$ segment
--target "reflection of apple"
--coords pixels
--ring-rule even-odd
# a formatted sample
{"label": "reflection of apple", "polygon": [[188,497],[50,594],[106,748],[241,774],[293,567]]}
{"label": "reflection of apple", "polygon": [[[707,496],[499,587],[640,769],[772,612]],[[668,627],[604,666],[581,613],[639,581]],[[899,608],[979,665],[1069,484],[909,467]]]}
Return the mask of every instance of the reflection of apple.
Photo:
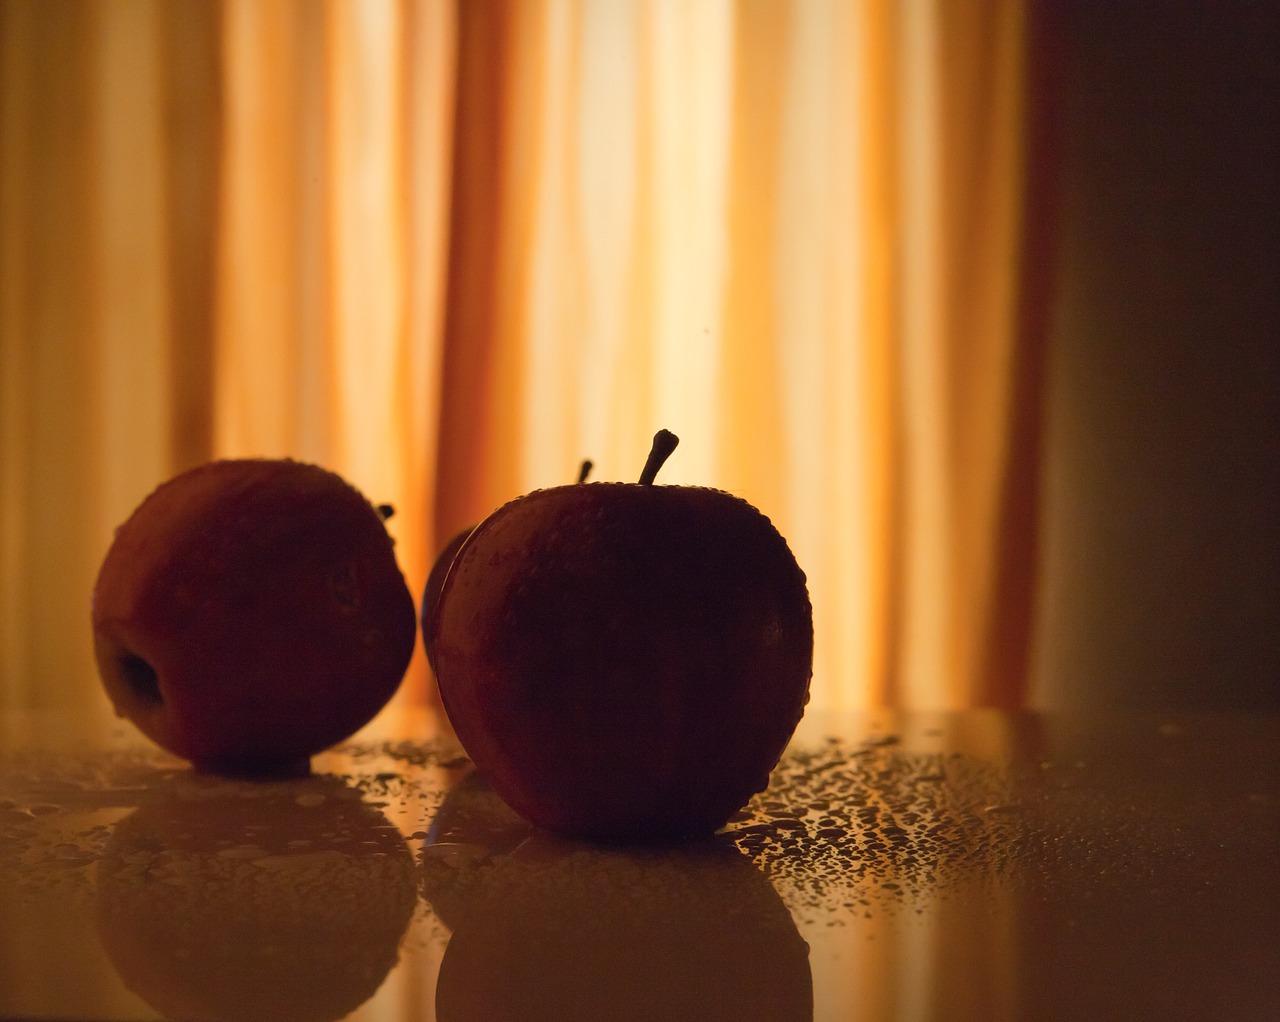
{"label": "reflection of apple", "polygon": [[511,1020],[608,1019],[612,1020],[715,1019],[809,1022],[814,1016],[808,949],[784,903],[764,876],[739,852],[718,842],[694,843],[667,850],[600,849],[535,836],[496,866],[449,940],[437,979],[436,1010],[440,1022],[492,1019]]}
{"label": "reflection of apple", "polygon": [[[475,528],[474,523],[458,531],[442,549],[433,565],[426,582],[420,611],[423,628],[424,648],[429,665],[434,672],[435,666],[434,647],[430,638],[429,623],[436,607],[447,574],[461,546]],[[582,483],[586,481],[594,464],[589,460],[584,460],[581,464],[577,482]]]}
{"label": "reflection of apple", "polygon": [[501,855],[509,852],[526,840],[533,833],[530,825],[508,807],[493,790],[486,777],[472,768],[447,793],[431,822],[427,838],[428,846],[438,844],[462,844],[483,849],[487,855]]}
{"label": "reflection of apple", "polygon": [[100,569],[94,591],[92,619],[98,668],[115,709],[161,746],[203,767],[241,772],[293,765],[345,738],[373,718],[395,691],[405,672],[416,637],[415,609],[379,511],[340,477],[319,467],[287,460],[220,460],[184,473],[157,488],[118,530]]}
{"label": "reflection of apple", "polygon": [[125,985],[166,1017],[188,1020],[307,1022],[342,1018],[373,995],[394,963],[416,902],[411,854],[400,833],[351,789],[327,777],[265,784],[198,783],[197,777],[149,802],[117,825],[98,869],[98,924],[100,939]]}
{"label": "reflection of apple", "polygon": [[512,811],[493,791],[484,775],[472,770],[449,790],[433,819],[421,855],[420,891],[441,923],[452,929],[467,911],[470,900],[481,887],[490,868],[527,839],[533,831],[529,823]]}
{"label": "reflection of apple", "polygon": [[652,485],[653,476],[676,439],[663,431],[639,484],[594,483],[539,490],[502,506],[476,527],[455,558],[428,626],[443,704],[460,742],[503,800],[533,824],[567,836],[624,841],[665,840],[712,832],[764,786],[804,710],[812,665],[812,616],[804,577],[785,541],[764,515],[742,499],[710,488]]}

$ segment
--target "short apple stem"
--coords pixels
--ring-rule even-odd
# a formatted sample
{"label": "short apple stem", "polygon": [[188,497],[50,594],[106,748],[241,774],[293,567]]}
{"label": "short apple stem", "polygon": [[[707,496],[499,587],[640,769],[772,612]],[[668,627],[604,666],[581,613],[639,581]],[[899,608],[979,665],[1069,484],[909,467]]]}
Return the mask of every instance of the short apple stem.
{"label": "short apple stem", "polygon": [[655,434],[649,455],[639,480],[640,484],[647,485],[652,485],[658,472],[679,443],[678,436],[665,429],[661,429]]}
{"label": "short apple stem", "polygon": [[594,466],[592,461],[588,459],[584,459],[581,464],[579,474],[576,483],[581,484],[585,482],[590,474]]}

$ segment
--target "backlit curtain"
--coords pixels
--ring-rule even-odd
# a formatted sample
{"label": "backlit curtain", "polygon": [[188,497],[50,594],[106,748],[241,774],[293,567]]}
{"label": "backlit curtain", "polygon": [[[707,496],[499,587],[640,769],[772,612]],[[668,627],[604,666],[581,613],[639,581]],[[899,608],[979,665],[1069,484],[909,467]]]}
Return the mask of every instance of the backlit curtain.
{"label": "backlit curtain", "polygon": [[[0,345],[0,708],[97,699],[87,622],[89,588],[114,526],[162,478],[214,455],[290,455],[324,463],[399,511],[391,524],[410,585],[419,591],[434,552],[452,532],[526,489],[570,481],[586,457],[599,478],[636,478],[657,427],[682,437],[661,480],[727,488],[762,508],[788,538],[811,583],[817,638],[813,707],[1015,705],[1023,698],[1035,556],[1040,214],[1026,12],[1020,2],[696,0],[333,0],[104,0],[98,3],[8,0],[0,8]],[[430,696],[419,654],[404,699]]]}

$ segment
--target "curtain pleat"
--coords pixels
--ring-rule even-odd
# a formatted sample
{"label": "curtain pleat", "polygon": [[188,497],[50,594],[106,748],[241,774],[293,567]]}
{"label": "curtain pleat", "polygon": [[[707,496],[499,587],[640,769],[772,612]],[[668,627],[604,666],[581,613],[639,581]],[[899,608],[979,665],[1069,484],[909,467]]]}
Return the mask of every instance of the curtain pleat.
{"label": "curtain pleat", "polygon": [[174,450],[171,335],[170,156],[165,147],[169,63],[160,50],[165,27],[154,4],[121,2],[98,5],[17,2],[0,7],[0,154],[0,233],[4,244],[0,288],[0,401],[0,453],[4,475],[0,512],[0,707],[37,708],[70,703],[105,713],[90,654],[88,595],[110,531],[128,509],[172,467]]}
{"label": "curtain pleat", "polygon": [[1000,590],[995,582],[1000,550],[1034,527],[1034,506],[1026,490],[1016,496],[1005,488],[1011,471],[1033,481],[1035,465],[1010,460],[1014,424],[1024,407],[1018,363],[1040,357],[1018,327],[1020,272],[1026,258],[1021,220],[1025,197],[1024,120],[1026,110],[1024,16],[1019,5],[937,5],[908,5],[903,18],[904,176],[902,235],[906,252],[900,270],[903,333],[900,369],[904,447],[901,453],[904,553],[900,691],[907,704],[1018,705],[1026,690],[1026,678],[1001,668],[1018,660],[1001,654],[1025,643],[1028,623],[1020,602],[1030,600],[1029,588]]}
{"label": "curtain pleat", "polygon": [[513,351],[504,348],[502,324],[521,303],[520,289],[514,271],[513,237],[520,236],[526,218],[508,181],[512,170],[523,171],[517,122],[523,111],[514,105],[518,97],[531,95],[526,63],[520,60],[519,18],[528,18],[527,34],[538,31],[530,6],[513,0],[509,3],[462,4],[458,10],[458,52],[444,322],[444,350],[440,397],[438,469],[435,509],[436,539],[442,543],[452,531],[471,524],[512,492],[516,482],[513,438],[501,432],[500,411],[518,399],[512,388]]}
{"label": "curtain pleat", "polygon": [[161,141],[164,173],[166,270],[169,294],[166,298],[170,409],[168,426],[174,467],[193,466],[209,459],[214,451],[213,427],[217,281],[216,238],[221,212],[222,87],[220,10],[217,4],[181,0],[156,6],[163,134]]}

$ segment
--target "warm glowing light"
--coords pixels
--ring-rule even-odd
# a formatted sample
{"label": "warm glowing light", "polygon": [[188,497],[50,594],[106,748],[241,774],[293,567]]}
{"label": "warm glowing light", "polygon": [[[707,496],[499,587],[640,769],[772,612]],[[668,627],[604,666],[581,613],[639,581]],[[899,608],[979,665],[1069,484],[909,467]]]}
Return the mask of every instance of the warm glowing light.
{"label": "warm glowing light", "polygon": [[[223,5],[91,4],[73,41],[86,73],[63,84],[94,128],[84,144],[76,117],[34,118],[40,14],[25,7],[5,17],[7,93],[5,167],[3,617],[5,692],[29,699],[17,681],[44,657],[70,675],[91,673],[87,629],[40,577],[72,578],[82,600],[111,528],[160,477],[211,455],[290,455],[327,464],[399,512],[391,524],[411,587],[419,590],[435,551],[453,531],[526,490],[571,480],[585,456],[599,479],[636,477],[654,430],[666,426],[683,439],[663,479],[728,488],[762,508],[788,538],[809,576],[817,626],[813,707],[1018,703],[1028,619],[998,562],[1035,525],[1008,439],[1017,406],[1018,316],[1025,16],[1018,4],[618,2],[474,4],[225,0]],[[38,512],[51,498],[84,509],[75,540],[55,539]],[[51,423],[44,381],[65,368],[75,411]],[[408,690],[415,699],[430,690],[420,662]],[[69,651],[29,637],[77,634]],[[10,239],[41,238],[30,252]]]}

